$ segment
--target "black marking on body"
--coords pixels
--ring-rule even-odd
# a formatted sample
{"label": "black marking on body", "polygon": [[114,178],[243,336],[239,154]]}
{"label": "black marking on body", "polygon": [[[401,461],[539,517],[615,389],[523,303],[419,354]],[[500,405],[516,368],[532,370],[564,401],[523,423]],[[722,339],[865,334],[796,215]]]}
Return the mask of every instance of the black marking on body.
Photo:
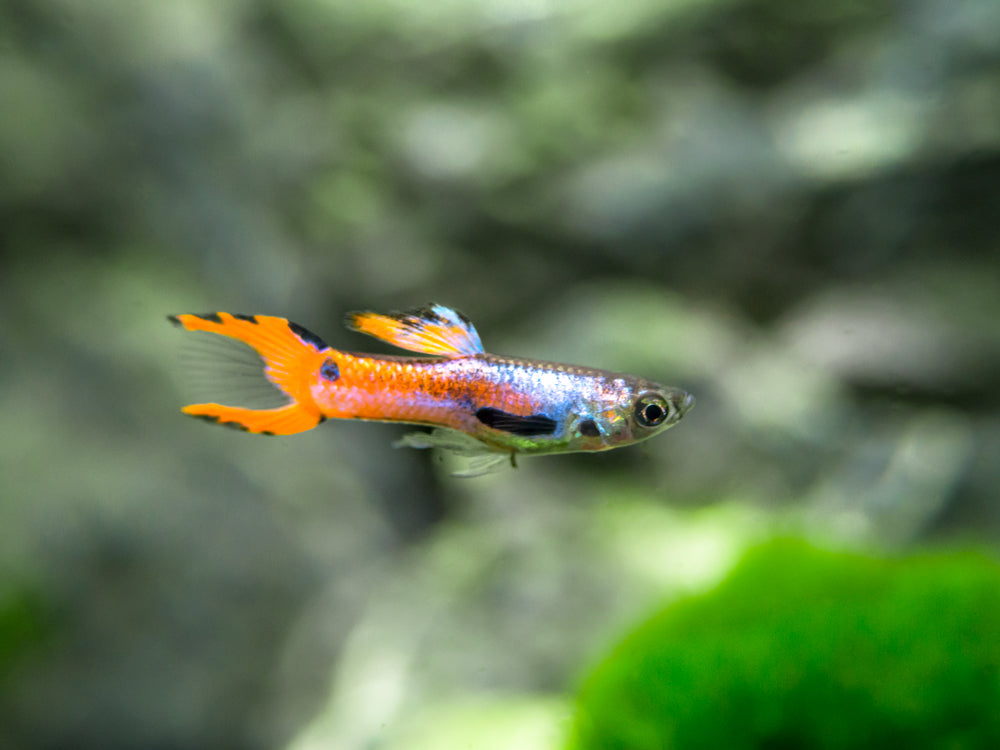
{"label": "black marking on body", "polygon": [[595,421],[591,419],[587,419],[582,421],[579,425],[579,430],[581,435],[587,437],[600,437],[600,431]]}
{"label": "black marking on body", "polygon": [[327,358],[324,362],[320,369],[320,376],[331,383],[339,379],[340,373],[337,363],[331,358]]}
{"label": "black marking on body", "polygon": [[305,328],[293,322],[289,321],[288,325],[291,331],[299,338],[306,343],[311,345],[318,350],[323,350],[329,348],[327,344],[317,335]]}
{"label": "black marking on body", "polygon": [[220,324],[223,322],[220,316],[216,313],[208,313],[204,314],[196,314],[195,317],[211,322]]}
{"label": "black marking on body", "polygon": [[237,314],[233,314],[234,318],[255,324],[258,324],[256,317],[257,316],[245,314]]}
{"label": "black marking on body", "polygon": [[172,315],[167,315],[167,319],[173,326],[184,327],[178,316]]}
{"label": "black marking on body", "polygon": [[557,422],[544,414],[538,414],[523,416],[488,407],[482,407],[475,412],[476,419],[491,428],[523,436],[534,436],[545,435],[554,433],[557,427]]}

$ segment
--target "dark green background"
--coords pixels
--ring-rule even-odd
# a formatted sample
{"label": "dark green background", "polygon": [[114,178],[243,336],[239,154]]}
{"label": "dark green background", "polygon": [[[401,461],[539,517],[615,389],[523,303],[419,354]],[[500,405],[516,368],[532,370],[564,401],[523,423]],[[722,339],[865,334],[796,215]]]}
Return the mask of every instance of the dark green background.
{"label": "dark green background", "polygon": [[[927,545],[996,545],[1000,528],[1000,264],[1000,6],[992,0],[640,0],[636,2],[239,0],[138,3],[121,0],[2,0],[0,16],[0,746],[22,748],[346,748],[465,747],[557,747],[574,714],[573,691],[619,635],[663,602],[718,581],[744,546],[780,531],[889,556]],[[273,441],[209,428],[176,412],[187,398],[181,336],[163,320],[169,312],[222,310],[287,316],[344,349],[388,350],[340,327],[346,310],[406,308],[433,300],[457,307],[474,320],[488,350],[623,370],[693,391],[699,404],[677,428],[649,443],[605,455],[526,459],[519,471],[455,481],[435,456],[390,448],[402,427],[331,422],[308,434]]]}

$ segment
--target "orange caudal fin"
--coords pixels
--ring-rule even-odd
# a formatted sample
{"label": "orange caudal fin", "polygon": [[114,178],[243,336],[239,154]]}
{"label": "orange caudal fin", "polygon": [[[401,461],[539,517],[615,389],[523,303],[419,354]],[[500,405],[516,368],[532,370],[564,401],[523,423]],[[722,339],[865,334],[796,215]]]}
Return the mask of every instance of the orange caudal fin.
{"label": "orange caudal fin", "polygon": [[189,331],[202,331],[222,335],[244,343],[257,351],[264,363],[264,374],[271,383],[287,396],[289,403],[278,408],[258,409],[227,406],[215,403],[190,404],[181,410],[186,414],[258,434],[287,435],[311,429],[322,421],[322,416],[310,393],[311,378],[319,369],[326,358],[321,352],[329,352],[329,348],[318,336],[283,318],[266,316],[237,315],[220,312],[201,315],[185,314],[168,317],[172,323]]}

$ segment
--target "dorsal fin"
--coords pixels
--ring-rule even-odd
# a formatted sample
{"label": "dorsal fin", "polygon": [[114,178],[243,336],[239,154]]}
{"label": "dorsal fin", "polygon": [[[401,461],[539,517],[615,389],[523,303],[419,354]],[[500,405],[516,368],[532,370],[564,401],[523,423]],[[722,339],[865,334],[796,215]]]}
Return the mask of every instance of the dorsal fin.
{"label": "dorsal fin", "polygon": [[460,313],[438,304],[431,304],[421,308],[404,312],[384,315],[371,312],[350,313],[347,318],[347,326],[352,329],[375,337],[407,350],[434,355],[459,356],[484,353],[479,336],[471,322]]}

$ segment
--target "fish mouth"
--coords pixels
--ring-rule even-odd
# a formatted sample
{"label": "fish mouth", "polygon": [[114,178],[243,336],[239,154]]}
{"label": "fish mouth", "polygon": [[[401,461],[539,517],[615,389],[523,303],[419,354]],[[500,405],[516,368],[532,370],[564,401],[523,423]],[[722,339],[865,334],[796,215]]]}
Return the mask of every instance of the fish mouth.
{"label": "fish mouth", "polygon": [[682,396],[677,400],[676,404],[680,417],[684,416],[695,404],[695,399],[693,395],[684,391]]}

